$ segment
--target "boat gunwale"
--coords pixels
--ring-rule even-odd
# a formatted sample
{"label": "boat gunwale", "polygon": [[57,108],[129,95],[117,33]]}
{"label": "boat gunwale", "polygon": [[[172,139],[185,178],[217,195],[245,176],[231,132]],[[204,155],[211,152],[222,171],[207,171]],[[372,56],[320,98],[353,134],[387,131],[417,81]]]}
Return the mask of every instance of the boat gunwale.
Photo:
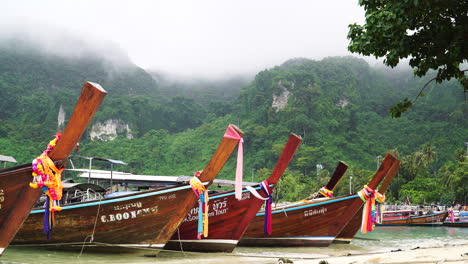
{"label": "boat gunwale", "polygon": [[[72,209],[84,207],[88,207],[98,205],[113,203],[131,200],[148,197],[171,192],[173,191],[176,192],[187,189],[191,188],[191,186],[187,184],[187,185],[175,187],[169,187],[162,189],[145,191],[141,193],[134,194],[128,194],[123,196],[107,198],[99,200],[94,200],[88,201],[67,205],[62,206],[62,211]],[[33,210],[29,213],[31,214],[44,213],[46,209],[40,209]],[[208,185],[210,182],[204,182],[203,185]]]}

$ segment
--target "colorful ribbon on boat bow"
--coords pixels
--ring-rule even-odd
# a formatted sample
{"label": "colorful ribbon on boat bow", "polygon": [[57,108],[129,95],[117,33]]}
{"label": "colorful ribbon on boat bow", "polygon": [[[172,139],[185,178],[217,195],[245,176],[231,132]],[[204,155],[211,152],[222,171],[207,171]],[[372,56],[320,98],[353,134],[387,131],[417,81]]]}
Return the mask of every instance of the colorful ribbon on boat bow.
{"label": "colorful ribbon on boat bow", "polygon": [[333,191],[330,190],[325,186],[323,187],[319,190],[320,194],[321,194],[325,197],[332,198],[333,196]]}
{"label": "colorful ribbon on boat bow", "polygon": [[32,171],[33,181],[29,184],[33,189],[41,188],[43,192],[47,195],[44,218],[44,230],[47,235],[47,239],[50,239],[50,234],[54,221],[54,212],[62,210],[59,203],[62,197],[62,191],[63,187],[61,179],[61,174],[64,168],[58,169],[48,155],[53,150],[62,135],[57,133],[54,139],[50,141],[46,149],[40,156],[33,160],[32,165]]}
{"label": "colorful ribbon on boat bow", "polygon": [[267,235],[271,235],[272,231],[272,212],[271,208],[272,200],[272,194],[271,196],[272,191],[267,180],[264,180],[260,185],[261,188],[266,195],[268,197],[262,197],[256,190],[256,189],[250,186],[246,186],[247,191],[248,190],[257,198],[265,201],[265,205],[264,228],[264,234]]}
{"label": "colorful ribbon on boat bow", "polygon": [[197,239],[201,239],[201,236],[208,237],[208,203],[209,199],[208,195],[208,191],[198,177],[201,175],[202,171],[196,171],[194,177],[190,180],[190,184],[192,189],[199,199],[198,222]]}
{"label": "colorful ribbon on boat bow", "polygon": [[[358,196],[362,199],[365,204],[363,210],[362,222],[361,227],[361,233],[365,233],[373,231],[374,227],[375,227],[375,223],[382,223],[382,216],[383,210],[381,206],[385,200],[385,195],[380,194],[378,191],[373,190],[366,185],[365,185],[363,189],[358,192]],[[375,201],[379,202],[376,207]]]}
{"label": "colorful ribbon on boat bow", "polygon": [[235,191],[235,195],[236,199],[241,200],[242,196],[242,181],[243,173],[242,175],[243,163],[243,139],[234,128],[232,125],[229,125],[224,135],[225,138],[231,138],[229,139],[239,140],[238,151],[237,156],[236,177]]}
{"label": "colorful ribbon on boat bow", "polygon": [[266,179],[261,184],[261,188],[267,196],[268,198],[265,202],[265,206],[264,225],[264,234],[267,235],[271,235],[272,233],[272,191]]}

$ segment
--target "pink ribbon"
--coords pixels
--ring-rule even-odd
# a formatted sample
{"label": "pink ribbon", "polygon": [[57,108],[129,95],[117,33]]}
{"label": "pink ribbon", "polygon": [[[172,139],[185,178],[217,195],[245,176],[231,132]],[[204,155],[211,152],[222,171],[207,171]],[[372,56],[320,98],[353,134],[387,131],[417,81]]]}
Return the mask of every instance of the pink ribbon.
{"label": "pink ribbon", "polygon": [[235,195],[236,199],[241,200],[242,196],[242,192],[243,162],[243,139],[237,132],[232,125],[229,125],[224,135],[225,138],[233,139],[235,140],[239,140],[238,150],[237,157],[236,178],[235,191]]}

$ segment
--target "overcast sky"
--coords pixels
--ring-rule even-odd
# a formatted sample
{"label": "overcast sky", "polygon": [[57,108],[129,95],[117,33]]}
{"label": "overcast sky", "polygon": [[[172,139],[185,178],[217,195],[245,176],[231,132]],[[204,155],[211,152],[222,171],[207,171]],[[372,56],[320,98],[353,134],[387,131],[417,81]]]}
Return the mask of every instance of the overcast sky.
{"label": "overcast sky", "polygon": [[[44,1],[1,0],[0,5],[0,37],[7,30],[20,31],[32,25],[39,25],[36,36],[47,39],[50,31],[60,29],[68,33],[92,40],[97,46],[112,43],[126,52],[134,63],[146,69],[155,69],[175,74],[188,75],[214,76],[253,73],[278,65],[290,58],[301,57],[320,59],[324,57],[350,55],[346,48],[348,43],[347,36],[348,24],[356,22],[362,24],[364,20],[364,9],[358,6],[357,0],[328,0],[324,1],[308,0],[289,0],[285,1],[267,0],[237,0],[229,1],[219,0],[209,1],[201,0],[183,1],[177,0],[155,1],[82,0],[76,1]],[[52,40],[55,46],[63,42],[56,38]]]}

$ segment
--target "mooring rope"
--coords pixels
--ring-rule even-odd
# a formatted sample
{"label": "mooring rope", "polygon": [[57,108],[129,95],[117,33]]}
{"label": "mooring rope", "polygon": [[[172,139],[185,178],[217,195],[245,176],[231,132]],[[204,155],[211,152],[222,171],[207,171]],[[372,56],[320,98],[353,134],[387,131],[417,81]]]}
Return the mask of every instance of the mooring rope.
{"label": "mooring rope", "polygon": [[185,257],[186,255],[183,249],[182,242],[180,236],[180,230],[178,227],[177,229],[179,242],[181,251],[184,255]]}
{"label": "mooring rope", "polygon": [[78,254],[78,258],[81,257],[82,254],[86,243],[86,239],[87,240],[89,236],[90,238],[89,244],[90,242],[90,245],[93,241],[94,240],[94,236],[97,224],[99,213],[101,205],[102,198],[99,199],[98,207],[95,219],[95,221],[92,233],[91,235],[86,236],[83,242],[81,250],[79,256]]}

